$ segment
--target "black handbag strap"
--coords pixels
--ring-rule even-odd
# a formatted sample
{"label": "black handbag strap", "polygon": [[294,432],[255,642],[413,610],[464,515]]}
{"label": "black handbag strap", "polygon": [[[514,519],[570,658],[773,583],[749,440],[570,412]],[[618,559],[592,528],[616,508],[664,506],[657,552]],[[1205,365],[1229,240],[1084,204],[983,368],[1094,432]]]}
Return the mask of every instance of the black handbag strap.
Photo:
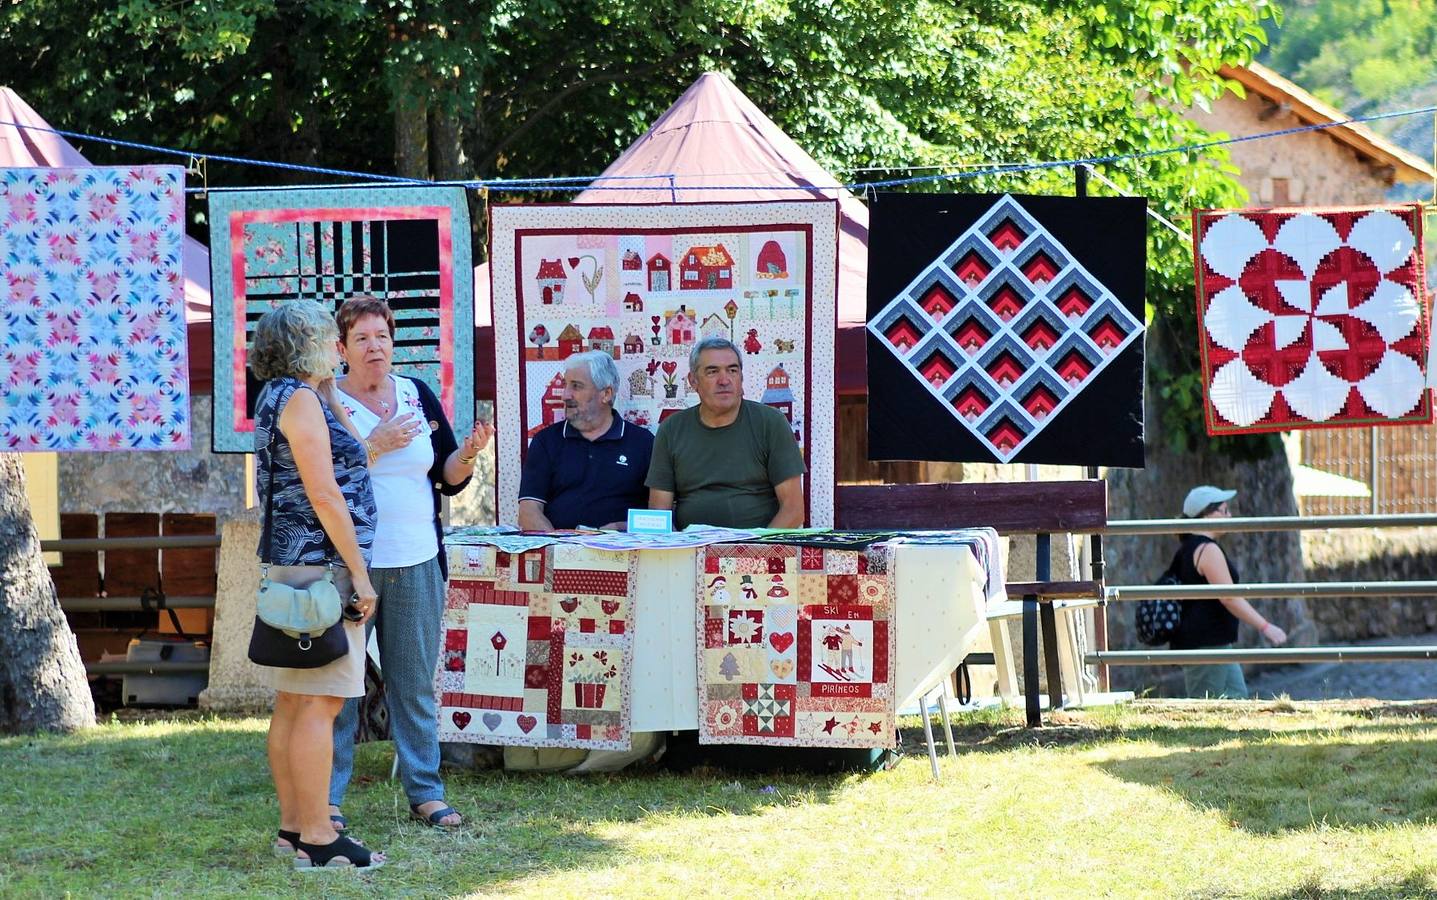
{"label": "black handbag strap", "polygon": [[267,449],[267,465],[268,469],[266,499],[266,507],[264,517],[264,546],[261,561],[266,568],[272,564],[273,525],[275,450],[276,443],[275,432],[278,427],[278,415],[277,411],[272,420],[269,430],[269,441]]}
{"label": "black handbag strap", "polygon": [[[279,429],[278,420],[282,410],[277,405],[269,430],[267,492],[263,523],[264,545],[261,560],[263,577],[267,578],[268,567],[273,564],[273,525],[275,454],[277,440],[276,433]],[[332,577],[333,561],[325,563]],[[306,385],[301,385],[296,391],[302,388],[312,390]],[[326,543],[330,543],[327,533],[325,537]],[[290,398],[294,397],[292,391]]]}

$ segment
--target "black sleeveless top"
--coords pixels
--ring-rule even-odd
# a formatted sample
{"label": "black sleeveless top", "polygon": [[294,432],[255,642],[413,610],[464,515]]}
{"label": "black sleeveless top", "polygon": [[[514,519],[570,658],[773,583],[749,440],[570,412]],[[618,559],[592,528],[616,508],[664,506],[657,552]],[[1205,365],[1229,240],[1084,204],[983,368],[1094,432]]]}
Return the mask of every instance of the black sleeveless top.
{"label": "black sleeveless top", "polygon": [[[1180,624],[1170,644],[1171,649],[1197,649],[1231,644],[1237,640],[1239,620],[1217,600],[1181,600],[1182,612]],[[1182,535],[1182,543],[1176,555],[1174,570],[1182,584],[1205,584],[1209,583],[1196,567],[1196,552],[1202,545],[1217,542],[1209,537],[1193,534]],[[1230,556],[1224,553],[1231,579],[1235,584],[1241,580]]]}

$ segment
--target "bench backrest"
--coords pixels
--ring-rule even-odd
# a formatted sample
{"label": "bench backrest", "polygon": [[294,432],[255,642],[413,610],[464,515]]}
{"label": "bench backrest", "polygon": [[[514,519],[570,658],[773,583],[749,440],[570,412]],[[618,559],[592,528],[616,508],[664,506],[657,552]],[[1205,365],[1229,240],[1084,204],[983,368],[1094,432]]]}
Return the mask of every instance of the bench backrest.
{"label": "bench backrest", "polygon": [[910,528],[915,529],[944,529],[985,526],[993,527],[1001,534],[1068,533],[1090,533],[1100,531],[1107,523],[1107,488],[1104,480],[1077,480],[1071,481],[1006,482],[873,485],[839,485],[836,490],[836,527],[854,529]]}

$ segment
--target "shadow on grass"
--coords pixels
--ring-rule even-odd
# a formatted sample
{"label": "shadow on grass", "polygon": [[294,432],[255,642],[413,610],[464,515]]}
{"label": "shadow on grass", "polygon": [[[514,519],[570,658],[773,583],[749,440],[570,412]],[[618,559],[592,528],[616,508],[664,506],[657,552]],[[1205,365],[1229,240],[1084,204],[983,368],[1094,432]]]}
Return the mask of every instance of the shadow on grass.
{"label": "shadow on grass", "polygon": [[[1431,821],[1437,814],[1437,787],[1429,776],[1437,762],[1437,749],[1426,739],[1343,741],[1341,731],[1319,735],[1264,732],[1259,740],[1247,734],[1215,733],[1228,746],[1208,747],[1196,742],[1163,755],[1128,758],[1097,763],[1098,768],[1129,782],[1170,790],[1196,808],[1218,811],[1233,826],[1255,834],[1272,834],[1320,825],[1345,828]],[[1183,745],[1181,736],[1160,741],[1164,746]]]}
{"label": "shadow on grass", "polygon": [[[1437,727],[1437,704],[1385,703],[1373,701],[1342,710],[1355,717],[1339,725],[1309,723],[1309,711],[1282,701],[1263,706],[1231,704],[1220,710],[1207,700],[1194,718],[1194,710],[1176,706],[1174,712],[1154,721],[1150,710],[1146,718],[1113,720],[1095,719],[1082,711],[1044,712],[1042,727],[1028,728],[1013,718],[953,716],[953,732],[957,754],[998,753],[1019,748],[1051,748],[1087,745],[1116,740],[1141,740],[1178,748],[1237,741],[1247,743],[1269,742],[1277,735],[1315,733],[1404,734],[1427,723]],[[920,756],[927,752],[919,716],[901,718],[901,747],[906,754]],[[1237,727],[1213,721],[1218,714],[1238,718],[1257,714],[1280,717],[1292,730],[1278,730],[1271,727]],[[940,718],[932,716],[932,729],[940,756],[945,752]]]}
{"label": "shadow on grass", "polygon": [[[268,853],[278,815],[265,757],[264,721],[194,720],[151,726],[111,726],[83,735],[0,739],[0,806],[0,895],[41,893],[198,895],[232,893],[304,895],[309,884]],[[389,778],[391,744],[360,746],[355,779],[344,808],[356,834],[395,863],[372,877],[383,881],[383,892],[443,888],[460,893],[490,890],[533,874],[604,867],[616,862],[611,826],[667,817],[756,816],[788,805],[829,803],[843,776],[636,773],[602,776],[525,775],[497,772],[446,774],[448,801],[469,820],[466,828],[449,833],[411,821],[402,786]],[[363,894],[380,883],[358,878],[325,882],[328,895]]]}
{"label": "shadow on grass", "polygon": [[1342,898],[1346,900],[1383,900],[1389,898],[1437,897],[1437,884],[1430,869],[1418,869],[1404,877],[1355,888],[1349,887],[1329,888],[1317,883],[1302,885],[1290,890],[1263,895],[1266,900],[1325,900],[1329,898]]}

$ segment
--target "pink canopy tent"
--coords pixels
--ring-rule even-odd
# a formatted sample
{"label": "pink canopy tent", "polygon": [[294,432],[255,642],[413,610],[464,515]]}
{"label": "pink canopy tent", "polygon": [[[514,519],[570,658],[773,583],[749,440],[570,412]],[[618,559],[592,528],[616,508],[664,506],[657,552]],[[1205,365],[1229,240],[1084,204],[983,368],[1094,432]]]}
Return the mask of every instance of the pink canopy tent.
{"label": "pink canopy tent", "polygon": [[[80,167],[92,165],[60,135],[50,132],[48,123],[11,88],[0,86],[0,167],[26,168],[35,167]],[[211,308],[209,255],[204,245],[187,236],[184,241],[183,257],[185,310],[188,336],[191,391],[208,390],[212,381]]]}
{"label": "pink canopy tent", "polygon": [[[850,191],[832,188],[840,182],[809,156],[728,79],[717,72],[701,75],[649,130],[605,170],[603,176],[625,176],[620,179],[601,179],[575,199],[581,203],[623,203],[720,202],[837,197],[840,209],[837,367],[835,384],[839,394],[866,394],[865,342],[868,210]],[[486,263],[475,268],[476,324],[480,326],[480,340],[476,343],[477,397],[492,397],[494,384],[489,271]],[[717,190],[716,186],[744,186],[743,190]]]}

